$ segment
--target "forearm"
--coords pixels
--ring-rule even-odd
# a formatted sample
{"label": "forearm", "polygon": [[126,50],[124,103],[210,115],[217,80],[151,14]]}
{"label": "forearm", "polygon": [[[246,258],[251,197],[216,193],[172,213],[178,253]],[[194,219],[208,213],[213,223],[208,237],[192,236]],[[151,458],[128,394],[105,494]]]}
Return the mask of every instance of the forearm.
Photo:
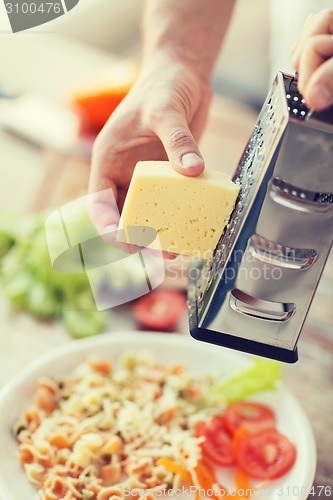
{"label": "forearm", "polygon": [[229,23],[236,0],[146,0],[146,6],[143,25],[143,66],[153,60],[164,55],[172,61],[186,64],[204,80],[209,80],[212,70]]}

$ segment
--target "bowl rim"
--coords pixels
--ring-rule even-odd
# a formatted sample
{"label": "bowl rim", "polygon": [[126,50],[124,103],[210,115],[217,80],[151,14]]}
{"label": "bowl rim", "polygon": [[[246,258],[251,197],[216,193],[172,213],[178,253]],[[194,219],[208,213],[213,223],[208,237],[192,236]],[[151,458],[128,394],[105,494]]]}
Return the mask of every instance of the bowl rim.
{"label": "bowl rim", "polygon": [[[1,388],[0,393],[0,412],[2,406],[6,404],[6,399],[12,396],[12,391],[24,384],[26,378],[36,376],[36,381],[40,376],[37,372],[44,367],[47,369],[48,364],[64,356],[69,358],[73,354],[86,353],[89,346],[99,346],[116,344],[120,342],[134,341],[137,343],[150,341],[152,348],[157,345],[161,345],[166,343],[183,344],[183,347],[193,347],[200,343],[200,349],[207,352],[216,352],[216,346],[203,342],[195,340],[191,336],[178,333],[172,333],[144,331],[120,331],[116,332],[105,333],[99,336],[71,341],[60,346],[39,356],[20,369],[16,375]],[[290,391],[282,381],[279,385],[279,390],[287,401],[288,406],[290,403],[297,411],[299,424],[303,431],[304,436],[306,436],[307,447],[310,461],[307,467],[307,474],[304,486],[306,492],[310,491],[314,481],[317,463],[317,455],[315,437],[310,422],[301,405],[294,395]],[[244,353],[228,349],[224,349],[221,357],[225,356],[225,351],[230,359],[230,365],[235,359],[238,365],[250,364],[254,356]],[[10,491],[0,474],[0,495],[3,495],[3,500],[12,500]],[[299,500],[305,500],[309,494],[301,496],[290,496],[288,492],[288,499],[295,498]],[[131,350],[131,345],[130,343],[127,350]],[[44,376],[48,376],[46,372]]]}

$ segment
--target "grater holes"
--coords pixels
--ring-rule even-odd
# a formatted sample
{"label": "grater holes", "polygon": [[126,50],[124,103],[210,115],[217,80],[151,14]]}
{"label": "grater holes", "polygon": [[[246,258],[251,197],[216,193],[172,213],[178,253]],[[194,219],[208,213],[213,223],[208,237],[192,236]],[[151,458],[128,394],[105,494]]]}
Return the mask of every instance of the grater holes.
{"label": "grater holes", "polygon": [[297,89],[296,80],[293,79],[289,85],[289,89],[286,93],[287,104],[287,108],[288,112],[291,117],[296,118],[300,120],[304,120],[307,116],[310,111],[306,104],[304,99]]}
{"label": "grater holes", "polygon": [[314,249],[306,249],[290,247],[270,240],[258,234],[254,234],[249,241],[249,248],[252,255],[257,259],[270,264],[285,268],[301,270],[305,270],[311,267],[317,259],[318,255],[317,251]]}
{"label": "grater holes", "polygon": [[333,203],[333,194],[331,193],[317,193],[315,197],[315,201],[318,203],[326,203],[330,204]]}
{"label": "grater holes", "polygon": [[276,202],[294,209],[308,212],[313,210],[323,212],[333,210],[330,206],[333,202],[333,193],[320,193],[299,188],[279,178],[275,178],[272,182],[271,195],[272,199]]}
{"label": "grater holes", "polygon": [[293,303],[287,303],[268,301],[249,294],[239,289],[235,288],[230,292],[229,304],[231,308],[234,311],[241,314],[263,320],[283,322],[289,320],[295,312],[297,306]]}
{"label": "grater holes", "polygon": [[284,117],[284,113],[283,108],[280,104],[279,89],[275,86],[273,89],[266,102],[266,106],[262,109],[256,125],[240,164],[238,166],[237,171],[233,179],[235,181],[239,181],[241,189],[228,224],[220,238],[216,248],[211,259],[203,264],[200,276],[196,284],[196,294],[198,318],[202,321],[209,307],[211,295],[219,284],[230,255],[254,194],[258,179],[264,167],[265,156],[271,147]]}

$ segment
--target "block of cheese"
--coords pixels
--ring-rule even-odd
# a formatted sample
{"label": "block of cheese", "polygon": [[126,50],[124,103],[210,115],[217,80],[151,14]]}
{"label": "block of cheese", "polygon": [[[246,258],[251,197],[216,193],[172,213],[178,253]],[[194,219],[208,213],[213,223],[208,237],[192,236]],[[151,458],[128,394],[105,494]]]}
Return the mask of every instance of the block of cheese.
{"label": "block of cheese", "polygon": [[126,233],[126,228],[130,226],[147,226],[155,229],[159,237],[161,249],[165,251],[194,256],[205,259],[210,257],[229,219],[239,192],[239,186],[233,182],[227,174],[207,169],[198,177],[184,176],[175,171],[167,161],[146,161],[137,163],[133,175],[121,215],[120,226]]}

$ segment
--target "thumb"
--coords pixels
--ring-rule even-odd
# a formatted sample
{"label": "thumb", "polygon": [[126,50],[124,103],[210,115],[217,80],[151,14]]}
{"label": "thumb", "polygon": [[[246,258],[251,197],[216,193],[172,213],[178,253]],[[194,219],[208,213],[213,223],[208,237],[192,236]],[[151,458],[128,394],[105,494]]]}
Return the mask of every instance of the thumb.
{"label": "thumb", "polygon": [[172,167],[181,174],[189,176],[196,176],[202,173],[205,167],[203,159],[197,144],[191,133],[185,120],[181,113],[174,111],[167,114],[159,123],[155,124],[153,131],[158,135],[164,147]]}

